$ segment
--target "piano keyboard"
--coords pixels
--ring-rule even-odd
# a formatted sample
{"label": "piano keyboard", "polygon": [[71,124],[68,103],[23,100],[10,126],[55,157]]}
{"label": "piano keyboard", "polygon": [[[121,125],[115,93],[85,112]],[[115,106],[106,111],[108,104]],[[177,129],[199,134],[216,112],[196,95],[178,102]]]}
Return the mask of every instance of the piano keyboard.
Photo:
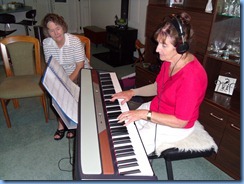
{"label": "piano keyboard", "polygon": [[[97,74],[98,81],[95,82],[91,79],[94,74],[94,70],[82,70],[81,77],[81,92],[80,123],[78,127],[80,133],[78,146],[80,146],[80,151],[79,156],[80,164],[79,171],[81,175],[80,179],[137,179],[155,180],[155,177],[136,127],[133,123],[127,126],[123,126],[124,123],[118,123],[117,116],[123,112],[128,111],[129,109],[127,104],[121,105],[122,98],[112,102],[110,100],[112,94],[122,91],[119,82],[115,73],[111,72],[101,72]],[[107,144],[104,137],[108,137]],[[85,102],[81,101],[85,98]]]}

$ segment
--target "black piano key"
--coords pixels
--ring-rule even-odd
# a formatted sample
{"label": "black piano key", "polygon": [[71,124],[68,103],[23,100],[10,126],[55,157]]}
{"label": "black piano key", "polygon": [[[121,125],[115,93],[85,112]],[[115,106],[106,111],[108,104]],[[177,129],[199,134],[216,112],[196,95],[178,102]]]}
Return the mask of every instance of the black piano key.
{"label": "black piano key", "polygon": [[102,87],[103,86],[108,85],[112,85],[113,84],[112,81],[103,81],[105,82],[101,82]]}
{"label": "black piano key", "polygon": [[125,137],[113,138],[113,141],[128,140],[130,140],[130,137],[128,136]]}
{"label": "black piano key", "polygon": [[115,102],[109,101],[105,101],[105,105],[108,106],[112,106],[113,104],[113,106],[117,105],[115,106],[119,105],[119,104],[118,100],[113,101]]}
{"label": "black piano key", "polygon": [[110,76],[108,77],[103,77],[101,78],[100,76],[100,81],[104,82],[105,81],[112,81]]}
{"label": "black piano key", "polygon": [[99,74],[100,78],[105,78],[110,77],[110,74],[108,73],[101,73]]}
{"label": "black piano key", "polygon": [[128,136],[128,132],[126,131],[114,131],[116,132],[111,132],[112,139],[114,139],[120,137]]}
{"label": "black piano key", "polygon": [[101,83],[102,82],[107,81],[111,81],[111,78],[109,77],[104,77],[100,78]]}
{"label": "black piano key", "polygon": [[134,167],[138,166],[138,163],[129,163],[131,164],[127,164],[119,165],[118,168],[120,169],[125,168]]}
{"label": "black piano key", "polygon": [[111,89],[113,90],[105,90],[104,89],[103,94],[106,95],[110,94],[111,95],[116,93],[115,90]]}
{"label": "black piano key", "polygon": [[113,137],[116,136],[128,135],[128,132],[112,132],[111,134]]}
{"label": "black piano key", "polygon": [[119,146],[114,148],[115,152],[116,151],[124,149],[130,149],[134,147],[131,145],[126,145],[124,146]]}
{"label": "black piano key", "polygon": [[118,158],[130,156],[134,156],[136,154],[133,152],[127,152],[129,153],[120,154],[116,155],[116,158]]}
{"label": "black piano key", "polygon": [[117,128],[124,127],[124,122],[120,123],[110,123],[109,125],[111,129],[113,128]]}
{"label": "black piano key", "polygon": [[114,129],[116,128],[110,129],[110,131],[112,135],[112,136],[119,135],[128,135],[128,130],[127,129],[123,129],[123,127],[119,127],[119,128]]}
{"label": "black piano key", "polygon": [[131,141],[129,140],[120,140],[122,141],[117,141],[113,142],[115,146],[116,145],[122,144],[131,143]]}
{"label": "black piano key", "polygon": [[120,172],[120,175],[124,175],[133,174],[140,173],[142,172],[138,169],[134,169],[136,170],[124,171],[126,172]]}
{"label": "black piano key", "polygon": [[116,154],[120,154],[128,152],[134,152],[134,149],[132,148],[128,149],[127,149],[115,151]]}
{"label": "black piano key", "polygon": [[120,112],[111,112],[113,113],[108,113],[107,115],[109,119],[117,119],[117,117],[122,113]]}
{"label": "black piano key", "polygon": [[122,111],[121,110],[120,106],[115,106],[111,107],[107,107],[107,109],[106,107],[107,111],[120,111],[118,110]]}
{"label": "black piano key", "polygon": [[117,163],[118,165],[123,164],[130,163],[137,162],[137,159],[136,158],[133,158],[129,159],[121,160],[117,161]]}
{"label": "black piano key", "polygon": [[123,126],[116,128],[111,128],[110,131],[113,132],[128,132],[127,127]]}
{"label": "black piano key", "polygon": [[100,78],[109,77],[110,79],[110,74],[108,73],[99,73]]}
{"label": "black piano key", "polygon": [[123,130],[119,131],[111,131],[111,134],[114,140],[116,137],[114,136],[124,135],[128,135],[128,131],[126,130]]}
{"label": "black piano key", "polygon": [[125,123],[124,121],[122,122],[117,122],[120,121],[116,119],[114,120],[109,121],[109,126],[112,128],[118,126],[119,127],[123,127]]}
{"label": "black piano key", "polygon": [[105,95],[107,96],[103,96],[104,101],[110,101],[110,100],[112,97],[112,95]]}
{"label": "black piano key", "polygon": [[102,86],[102,90],[110,89],[114,89],[114,86],[112,85],[108,85],[106,86]]}

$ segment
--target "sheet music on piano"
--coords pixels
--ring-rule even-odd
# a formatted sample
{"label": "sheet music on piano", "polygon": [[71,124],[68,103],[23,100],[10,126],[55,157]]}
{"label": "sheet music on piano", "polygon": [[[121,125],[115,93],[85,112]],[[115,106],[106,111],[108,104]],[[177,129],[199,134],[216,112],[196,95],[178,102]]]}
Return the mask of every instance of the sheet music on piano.
{"label": "sheet music on piano", "polygon": [[48,62],[47,67],[41,81],[43,85],[52,97],[52,104],[66,125],[68,129],[72,129],[77,128],[78,118],[78,104],[80,91],[80,87],[73,82],[66,73],[61,65],[51,56]]}

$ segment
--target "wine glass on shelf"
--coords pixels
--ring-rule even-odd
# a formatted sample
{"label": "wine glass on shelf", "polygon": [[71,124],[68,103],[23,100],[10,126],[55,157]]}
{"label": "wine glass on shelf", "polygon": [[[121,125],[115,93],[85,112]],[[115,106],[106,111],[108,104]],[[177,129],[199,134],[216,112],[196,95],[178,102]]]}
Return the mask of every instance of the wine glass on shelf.
{"label": "wine glass on shelf", "polygon": [[216,50],[216,55],[214,56],[219,57],[222,55],[223,51],[224,50],[220,50],[223,49],[226,44],[227,43],[221,40],[215,40],[214,42],[215,52]]}
{"label": "wine glass on shelf", "polygon": [[222,12],[223,15],[228,15],[229,14],[230,0],[224,0]]}

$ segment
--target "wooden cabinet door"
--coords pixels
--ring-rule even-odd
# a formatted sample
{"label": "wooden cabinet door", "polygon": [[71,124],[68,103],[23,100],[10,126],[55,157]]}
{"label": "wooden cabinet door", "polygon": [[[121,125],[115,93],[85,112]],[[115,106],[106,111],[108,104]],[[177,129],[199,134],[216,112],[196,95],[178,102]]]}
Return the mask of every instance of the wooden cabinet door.
{"label": "wooden cabinet door", "polygon": [[240,120],[235,118],[230,118],[225,130],[223,137],[221,141],[221,145],[219,148],[218,153],[216,159],[217,162],[226,169],[231,176],[237,179],[240,179]]}
{"label": "wooden cabinet door", "polygon": [[228,116],[224,114],[224,112],[208,103],[204,101],[201,106],[199,120],[203,125],[207,132],[211,135],[218,146],[219,146],[224,133]]}

